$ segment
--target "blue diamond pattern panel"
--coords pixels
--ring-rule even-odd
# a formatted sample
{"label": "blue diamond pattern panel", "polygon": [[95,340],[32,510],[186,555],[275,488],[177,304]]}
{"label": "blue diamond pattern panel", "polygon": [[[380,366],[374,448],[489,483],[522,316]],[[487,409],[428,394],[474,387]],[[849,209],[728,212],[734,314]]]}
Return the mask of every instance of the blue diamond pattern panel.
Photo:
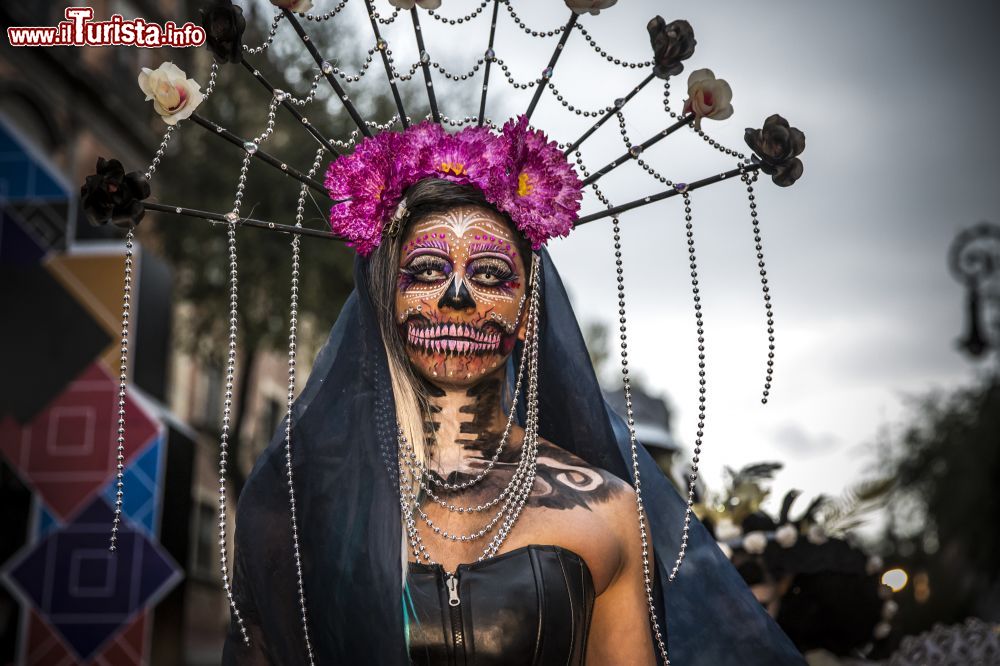
{"label": "blue diamond pattern panel", "polygon": [[14,556],[6,566],[4,581],[25,604],[31,607],[56,630],[81,661],[86,661],[92,656],[142,609],[155,603],[179,582],[182,575],[179,567],[165,551],[142,531],[134,529],[127,523],[120,529],[118,551],[112,554],[108,549],[109,531],[113,516],[111,508],[102,497],[96,497],[73,521],[50,531],[47,535]]}
{"label": "blue diamond pattern panel", "polygon": [[4,124],[0,122],[0,198],[5,198],[11,201],[28,200],[61,200],[70,198],[70,194],[49,169],[31,154],[29,150],[16,139],[14,133]]}
{"label": "blue diamond pattern panel", "polygon": [[[124,487],[123,516],[131,522],[133,526],[144,531],[149,536],[155,538],[158,534],[158,529],[161,501],[161,494],[157,488],[166,448],[161,434],[125,470]],[[36,494],[35,501],[34,539],[38,540],[62,524]],[[117,489],[116,479],[112,479],[101,493],[108,504],[113,505]]]}
{"label": "blue diamond pattern panel", "polygon": [[[162,433],[149,446],[146,451],[138,455],[125,471],[123,480],[124,486],[123,513],[133,526],[144,531],[147,535],[155,538],[158,531],[159,512],[161,499],[158,484],[164,450]],[[113,478],[105,488],[102,494],[109,505],[114,505],[117,488],[117,480]]]}
{"label": "blue diamond pattern panel", "polygon": [[34,501],[36,513],[35,526],[35,540],[38,540],[50,532],[59,528],[61,524],[57,517],[45,506],[43,501],[35,494]]}

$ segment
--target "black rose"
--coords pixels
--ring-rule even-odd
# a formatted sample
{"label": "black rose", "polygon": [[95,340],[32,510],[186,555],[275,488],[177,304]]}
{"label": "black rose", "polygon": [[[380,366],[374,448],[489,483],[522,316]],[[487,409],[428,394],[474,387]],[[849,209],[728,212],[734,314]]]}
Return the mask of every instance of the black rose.
{"label": "black rose", "polygon": [[647,26],[653,51],[654,66],[653,71],[656,76],[664,79],[678,74],[684,70],[682,61],[691,57],[694,52],[696,42],[691,24],[684,20],[676,20],[668,24],[661,16],[657,16],[650,20]]}
{"label": "black rose", "polygon": [[206,33],[206,44],[219,63],[240,63],[243,57],[242,38],[246,25],[242,7],[233,4],[231,0],[215,0],[199,10],[202,18],[201,25]]}
{"label": "black rose", "polygon": [[805,136],[799,129],[789,126],[789,122],[777,113],[766,119],[762,129],[747,128],[745,134],[746,143],[760,159],[761,170],[772,177],[774,183],[783,187],[790,186],[802,176],[803,164],[797,156],[802,153],[805,147]]}
{"label": "black rose", "polygon": [[150,195],[149,183],[143,174],[136,172],[125,173],[121,163],[116,159],[106,160],[99,156],[96,168],[97,173],[88,176],[81,190],[81,206],[89,222],[96,227],[111,222],[124,227],[137,225],[143,217],[145,210],[142,200]]}

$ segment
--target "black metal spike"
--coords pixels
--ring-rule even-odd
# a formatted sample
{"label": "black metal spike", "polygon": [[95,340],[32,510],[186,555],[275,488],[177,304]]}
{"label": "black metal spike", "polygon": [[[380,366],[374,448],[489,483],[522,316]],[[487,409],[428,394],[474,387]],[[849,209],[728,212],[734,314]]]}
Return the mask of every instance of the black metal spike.
{"label": "black metal spike", "polygon": [[575,12],[571,10],[571,15],[564,28],[561,38],[554,51],[546,68],[543,73],[527,111],[526,115],[529,120],[546,86],[561,53],[562,52],[570,34],[577,21],[578,16]]}
{"label": "black metal spike", "polygon": [[600,219],[617,215],[624,212],[678,195],[686,191],[689,192],[746,173],[750,173],[759,169],[761,164],[749,164],[706,178],[687,184],[678,183],[668,190],[585,216],[580,217],[573,226],[576,227]]}
{"label": "black metal spike", "polygon": [[404,129],[409,127],[409,123],[390,63],[388,57],[388,43],[381,36],[375,11],[370,0],[365,0],[366,8],[374,34],[376,38],[376,50],[380,53],[394,100],[397,108],[401,123]]}
{"label": "black metal spike", "polygon": [[592,184],[611,171],[632,159],[636,159],[638,155],[650,147],[691,122],[694,118],[694,114],[688,114],[683,117],[672,125],[666,128],[641,144],[635,145],[628,151],[619,157],[592,174],[582,182],[584,186]]}
{"label": "black metal spike", "polygon": [[621,104],[615,104],[614,108],[607,111],[579,138],[571,144],[563,153],[567,157],[577,150],[584,141],[588,138],[610,118],[618,111],[655,77],[655,74],[651,72],[647,77],[630,91],[627,95],[622,98]]}
{"label": "black metal spike", "polygon": [[[301,236],[315,237],[333,240],[345,240],[330,232],[304,227],[299,227],[250,218],[239,218],[236,226],[245,226]],[[149,210],[186,216],[227,224],[231,222],[222,214],[178,206],[148,202],[144,202],[144,209]]]}
{"label": "black metal spike", "polygon": [[[282,162],[259,148],[255,148],[251,154],[255,158],[259,159],[282,172],[307,185],[325,196],[330,197],[323,184],[298,170]],[[204,118],[197,113],[193,113],[189,118],[193,121],[206,129],[211,133],[245,150],[249,141],[235,134],[221,126]]]}
{"label": "black metal spike", "polygon": [[323,71],[323,63],[326,62],[300,24],[293,13],[287,9],[282,9],[283,13],[287,21],[291,24],[316,63],[320,68],[324,76],[335,92],[363,136],[368,137],[373,136],[371,131],[332,72]]}
{"label": "black metal spike", "polygon": [[494,0],[493,13],[491,23],[490,34],[487,51],[484,53],[485,63],[483,85],[480,105],[478,117],[478,126],[483,127],[485,116],[485,111],[491,66],[495,55],[494,46],[496,29],[500,0]]}
{"label": "black metal spike", "polygon": [[410,11],[419,53],[420,63],[422,67],[432,118],[435,123],[440,123],[441,119],[431,76],[429,61],[429,57],[424,57],[426,52],[416,5]]}

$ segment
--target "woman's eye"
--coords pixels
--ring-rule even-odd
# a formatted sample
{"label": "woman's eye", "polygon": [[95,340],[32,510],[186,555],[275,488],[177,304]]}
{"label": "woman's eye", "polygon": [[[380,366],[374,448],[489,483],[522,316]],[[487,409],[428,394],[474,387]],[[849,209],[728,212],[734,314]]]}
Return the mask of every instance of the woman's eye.
{"label": "woman's eye", "polygon": [[412,276],[414,279],[425,282],[431,282],[438,281],[445,278],[447,274],[447,262],[439,258],[431,257],[418,257],[402,270]]}
{"label": "woman's eye", "polygon": [[505,262],[497,260],[482,260],[474,263],[471,267],[472,279],[476,282],[484,286],[497,286],[509,280],[513,277],[513,272]]}

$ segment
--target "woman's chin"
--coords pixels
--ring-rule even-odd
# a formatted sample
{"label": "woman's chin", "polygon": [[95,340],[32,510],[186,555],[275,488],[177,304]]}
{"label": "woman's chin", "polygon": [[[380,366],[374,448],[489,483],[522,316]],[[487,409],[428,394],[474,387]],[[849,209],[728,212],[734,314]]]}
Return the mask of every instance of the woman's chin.
{"label": "woman's chin", "polygon": [[498,353],[455,353],[427,352],[422,350],[408,349],[411,363],[417,372],[426,380],[436,385],[462,387],[474,385],[503,367],[506,357]]}

